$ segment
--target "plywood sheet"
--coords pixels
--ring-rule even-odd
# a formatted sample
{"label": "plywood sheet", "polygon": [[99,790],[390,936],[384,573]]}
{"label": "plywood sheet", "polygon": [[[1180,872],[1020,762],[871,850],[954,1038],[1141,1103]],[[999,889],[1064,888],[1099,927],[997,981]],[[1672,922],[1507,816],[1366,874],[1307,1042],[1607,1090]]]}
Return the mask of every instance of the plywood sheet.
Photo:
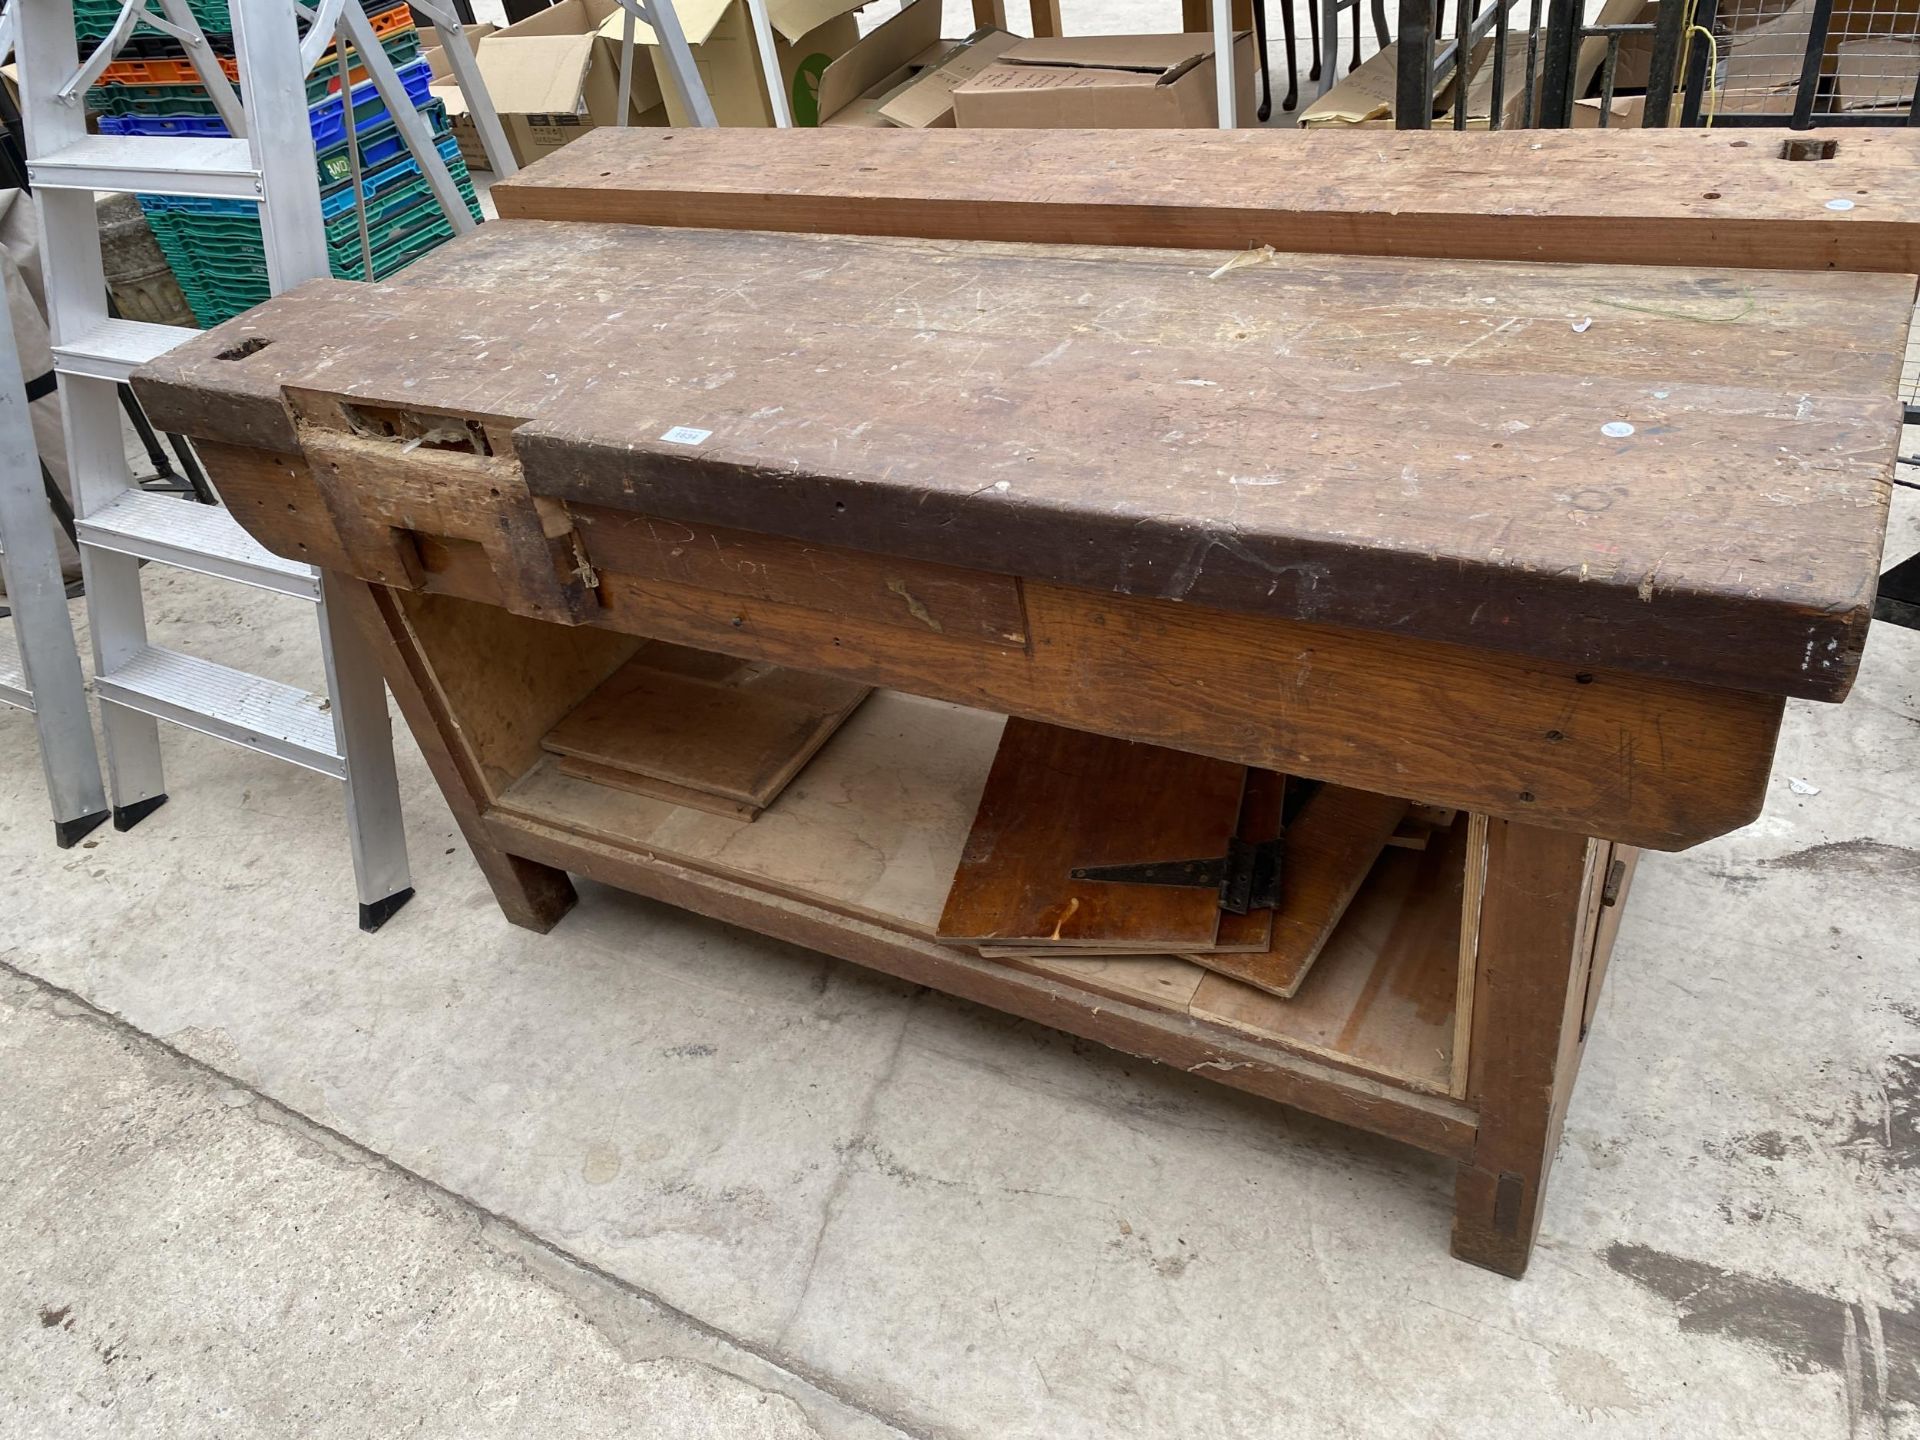
{"label": "plywood sheet", "polygon": [[764,807],[730,800],[721,796],[668,783],[616,767],[563,755],[556,762],[560,772],[568,776],[681,806],[686,806],[745,821],[755,819]]}
{"label": "plywood sheet", "polygon": [[1004,720],[996,714],[882,690],[860,707],[787,789],[751,825],[568,776],[552,757],[536,765],[501,797],[498,807],[576,835],[641,851],[931,939],[967,836]]}
{"label": "plywood sheet", "polygon": [[1009,720],[940,923],[941,939],[1002,944],[1017,941],[1108,947],[1125,944],[1140,952],[1176,950],[1213,943],[1220,922],[1216,889],[1071,880],[1074,867],[1222,857],[1238,825],[1247,772],[1244,766],[1016,718]]}
{"label": "plywood sheet", "polygon": [[670,787],[669,793],[692,790],[753,814],[767,806],[870,691],[857,683],[673,645],[649,644],[593,692],[547,734],[542,743],[548,752],[588,765],[565,767],[594,779],[611,770]]}
{"label": "plywood sheet", "polygon": [[1209,969],[1282,997],[1294,995],[1407,812],[1406,801],[1329,784],[1318,789],[1285,834],[1281,872],[1281,903],[1274,915],[1271,944],[1265,952],[1250,954],[1195,954],[1190,957]]}
{"label": "plywood sheet", "polygon": [[1442,1094],[1450,1088],[1466,826],[1463,819],[1439,842],[1420,852],[1388,849],[1380,857],[1294,999],[1281,999],[1223,975],[1211,974],[1198,986],[1188,1009],[1191,1016],[1272,1038],[1281,1037],[1299,1048],[1347,1063],[1355,1062]]}

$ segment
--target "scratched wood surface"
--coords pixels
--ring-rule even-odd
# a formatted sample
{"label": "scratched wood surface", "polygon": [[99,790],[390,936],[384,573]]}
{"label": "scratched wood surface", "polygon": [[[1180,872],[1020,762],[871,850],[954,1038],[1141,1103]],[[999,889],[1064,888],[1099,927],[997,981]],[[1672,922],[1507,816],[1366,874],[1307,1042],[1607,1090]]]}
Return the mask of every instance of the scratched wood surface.
{"label": "scratched wood surface", "polygon": [[[1663,264],[1704,262],[1772,268],[1920,271],[1920,139],[1897,129],[1828,131],[1802,138],[1833,140],[1835,156],[1815,163],[1784,160],[1780,134],[1719,130],[1348,133],[1258,130],[1173,132],[925,130],[670,131],[601,129],[493,188],[500,214],[507,217],[1070,243],[1278,248],[1300,252]],[[1852,200],[1849,210],[1826,208],[1834,197]]]}
{"label": "scratched wood surface", "polygon": [[275,433],[273,387],[438,413],[502,417],[533,495],[1042,580],[1408,634],[1787,695],[1839,698],[1850,683],[1868,622],[1900,412],[1894,393],[1912,286],[1897,276],[1285,257],[1216,275],[1222,254],[513,223],[484,226],[402,286],[309,286],[162,358],[139,381],[163,421],[189,434],[297,449],[298,436]]}
{"label": "scratched wood surface", "polygon": [[936,933],[942,940],[1126,948],[1137,953],[1211,946],[1220,921],[1217,888],[1122,884],[1071,879],[1074,867],[1223,857],[1239,822],[1247,768],[1177,751],[1015,718],[1008,720]]}

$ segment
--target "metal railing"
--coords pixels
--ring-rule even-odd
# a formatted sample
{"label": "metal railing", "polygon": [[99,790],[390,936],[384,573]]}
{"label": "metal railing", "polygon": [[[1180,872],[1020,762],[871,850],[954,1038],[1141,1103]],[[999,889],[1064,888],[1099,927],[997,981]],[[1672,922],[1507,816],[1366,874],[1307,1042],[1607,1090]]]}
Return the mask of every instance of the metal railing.
{"label": "metal railing", "polygon": [[[1777,0],[1670,0],[1653,7],[1653,19],[1589,21],[1584,0],[1458,0],[1449,35],[1444,0],[1403,0],[1399,11],[1395,122],[1401,128],[1559,128],[1573,125],[1578,102],[1597,102],[1596,125],[1617,125],[1616,102],[1630,92],[1642,102],[1636,126],[1823,126],[1920,125],[1920,20],[1906,0],[1801,0],[1783,9]],[[1628,45],[1645,56],[1646,72],[1621,85],[1621,61]],[[1518,86],[1522,103],[1508,103]]]}

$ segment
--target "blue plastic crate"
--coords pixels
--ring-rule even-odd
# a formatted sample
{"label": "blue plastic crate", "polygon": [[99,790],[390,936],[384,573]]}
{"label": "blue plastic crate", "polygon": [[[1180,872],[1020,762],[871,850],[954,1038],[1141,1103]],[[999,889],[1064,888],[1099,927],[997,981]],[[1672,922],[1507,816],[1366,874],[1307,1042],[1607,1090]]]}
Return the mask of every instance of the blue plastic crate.
{"label": "blue plastic crate", "polygon": [[[363,171],[378,166],[395,157],[406,153],[406,146],[392,117],[388,116],[384,123],[355,131]],[[339,142],[330,147],[321,147],[318,156],[322,188],[344,183],[350,175],[350,162],[343,134]],[[437,144],[446,154],[446,142],[452,138],[443,102],[435,99],[418,108]]]}
{"label": "blue plastic crate", "polygon": [[[229,132],[219,116],[199,115],[102,115],[99,121],[101,133],[127,135],[226,136]],[[309,122],[316,151],[325,151],[345,142],[344,98],[337,92],[309,109]],[[370,80],[353,87],[354,124],[356,134],[393,121]],[[430,102],[431,67],[424,58],[398,68],[397,73],[416,109],[424,109]]]}
{"label": "blue plastic crate", "polygon": [[[363,155],[363,174],[360,191],[363,196],[376,199],[389,190],[423,174],[421,167],[410,153],[404,153],[399,160],[374,170],[365,169],[366,162]],[[354,189],[349,181],[322,194],[322,217],[329,220],[354,209]],[[464,164],[455,165],[460,159],[458,144],[451,136],[438,141],[436,147],[458,184],[466,179]]]}

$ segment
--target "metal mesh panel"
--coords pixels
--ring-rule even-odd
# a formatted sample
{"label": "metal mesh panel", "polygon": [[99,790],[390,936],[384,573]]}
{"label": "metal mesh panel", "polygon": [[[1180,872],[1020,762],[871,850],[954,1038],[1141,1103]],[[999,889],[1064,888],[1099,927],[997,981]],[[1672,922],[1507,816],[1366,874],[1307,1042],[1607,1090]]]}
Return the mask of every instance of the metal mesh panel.
{"label": "metal mesh panel", "polygon": [[1830,6],[1812,0],[1722,0],[1711,25],[1720,49],[1716,94],[1706,97],[1715,114],[1768,116],[1828,123],[1842,117],[1850,124],[1872,119],[1901,121],[1913,100],[1916,76],[1920,74],[1920,4],[1913,0],[1834,0]]}

